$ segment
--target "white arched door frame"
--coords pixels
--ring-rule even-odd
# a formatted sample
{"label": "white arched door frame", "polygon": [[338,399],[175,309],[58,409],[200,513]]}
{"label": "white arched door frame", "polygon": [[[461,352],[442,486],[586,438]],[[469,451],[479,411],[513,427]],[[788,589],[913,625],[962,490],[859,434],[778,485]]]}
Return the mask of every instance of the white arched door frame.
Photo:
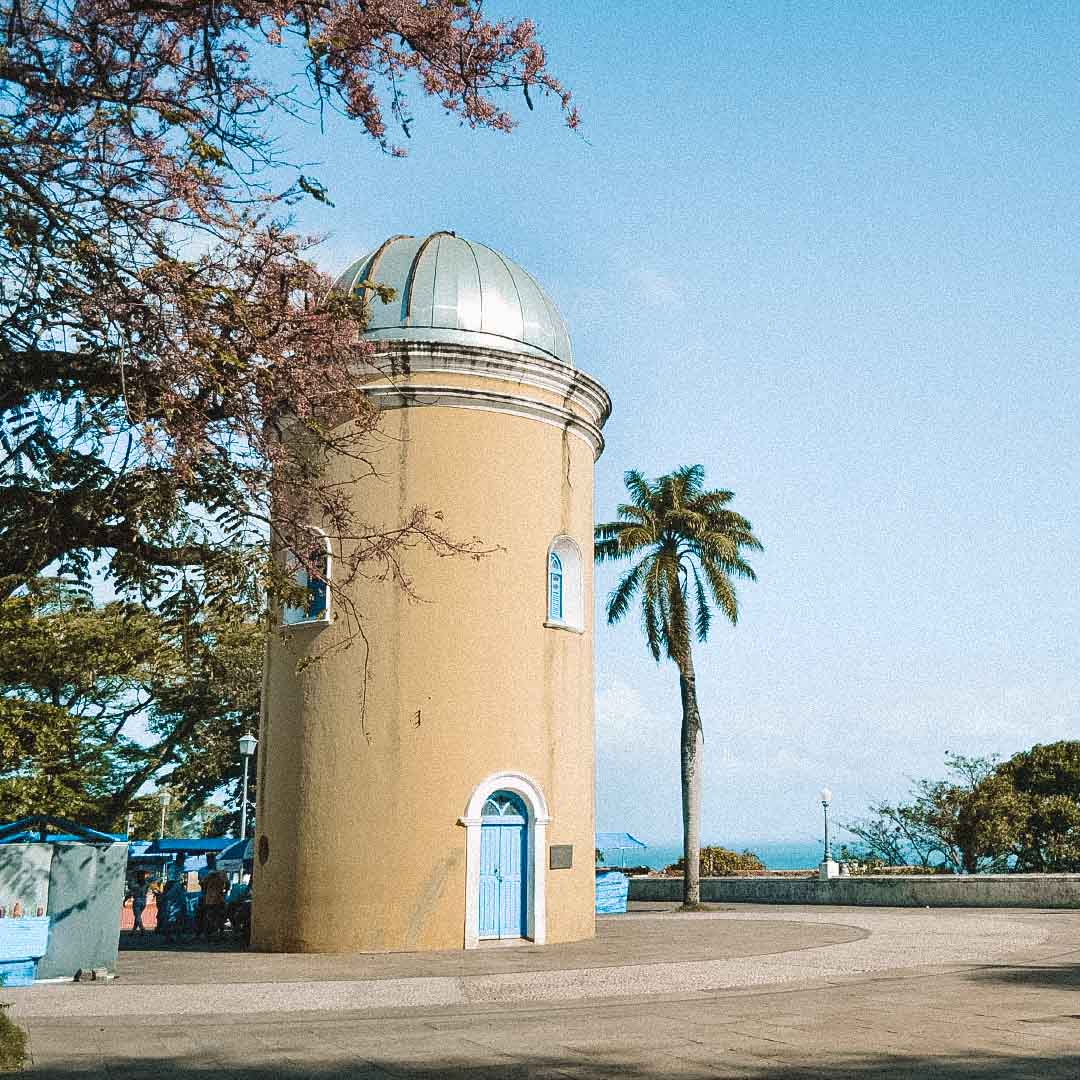
{"label": "white arched door frame", "polygon": [[470,797],[464,814],[457,822],[466,828],[466,880],[464,948],[476,948],[479,944],[479,892],[482,810],[485,802],[495,791],[506,790],[518,795],[524,802],[527,810],[527,864],[526,869],[527,937],[538,945],[546,942],[546,827],[550,820],[547,805],[540,787],[524,773],[508,771],[491,774],[477,786]]}

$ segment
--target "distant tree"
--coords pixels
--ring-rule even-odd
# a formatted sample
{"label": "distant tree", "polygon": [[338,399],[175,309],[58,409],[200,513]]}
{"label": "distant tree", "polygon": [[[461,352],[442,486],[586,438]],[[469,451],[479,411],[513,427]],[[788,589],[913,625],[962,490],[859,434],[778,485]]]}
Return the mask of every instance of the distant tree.
{"label": "distant tree", "polygon": [[686,466],[652,482],[633,469],[623,475],[631,501],[617,507],[619,520],[595,526],[595,557],[598,562],[634,560],[607,599],[608,623],[621,621],[640,592],[642,623],[650,653],[658,663],[664,654],[678,667],[682,705],[681,768],[684,839],[684,906],[700,904],[700,828],[702,723],[698,703],[691,639],[707,640],[715,605],[732,624],[737,623],[738,607],[732,577],[755,580],[754,572],[743,557],[743,551],[762,549],[747,520],[729,508],[733,495],[731,491],[705,489],[702,465]]}
{"label": "distant tree", "polygon": [[1035,872],[1080,872],[1080,741],[1064,740],[1044,745],[1037,745],[1012,757],[998,768],[999,779],[1009,785],[1024,803],[1023,821],[1013,845],[1017,869]]}
{"label": "distant tree", "polygon": [[129,810],[138,818],[138,828],[157,831],[160,802],[144,793],[148,784],[165,785],[173,797],[168,811],[179,819],[196,814],[218,787],[239,783],[237,737],[257,725],[263,634],[258,621],[238,611],[231,618],[204,612],[194,619],[175,621],[119,601],[98,607],[83,590],[73,590],[47,579],[35,579],[27,592],[0,603],[0,821],[43,811],[114,831],[124,831]]}
{"label": "distant tree", "polygon": [[150,615],[127,611],[120,604],[97,610],[84,592],[66,589],[55,581],[35,580],[27,594],[4,600],[0,609],[0,820],[35,812],[50,813],[101,825],[100,803],[120,780],[126,758],[135,750],[125,731],[130,721],[150,702],[147,688],[159,646]]}
{"label": "distant tree", "polygon": [[939,854],[936,864],[942,864],[946,861],[936,838],[927,832],[922,816],[912,804],[882,802],[869,806],[871,816],[850,821],[844,827],[859,839],[860,844],[842,848],[846,855],[858,861],[878,861],[887,866],[917,865],[927,867],[935,864],[934,856]]}
{"label": "distant tree", "polygon": [[[147,728],[152,739],[122,787],[113,794],[108,811],[115,817],[122,813],[123,803],[148,782],[162,780],[176,793],[175,811],[185,817],[202,811],[211,796],[223,786],[227,788],[226,808],[213,811],[214,825],[207,816],[199,827],[215,835],[238,829],[242,771],[237,742],[242,734],[258,732],[265,632],[254,613],[240,610],[231,613],[201,613],[190,622],[166,626],[166,641],[175,651],[178,665],[173,677],[153,684],[154,698],[148,711]],[[255,783],[252,776],[248,799],[255,800]]]}
{"label": "distant tree", "polygon": [[887,865],[944,866],[960,874],[1005,869],[1023,810],[1012,789],[997,778],[995,757],[968,757],[947,752],[946,766],[950,778],[936,781],[920,780],[913,784],[911,801],[894,804],[883,802],[870,806],[872,817],[850,823],[845,827],[863,842],[854,855],[879,859]]}
{"label": "distant tree", "polygon": [[1024,751],[1003,763],[994,757],[966,757],[956,754],[946,754],[948,779],[916,781],[910,802],[873,804],[870,808],[873,816],[846,826],[863,842],[854,855],[881,859],[887,865],[903,865],[913,860],[921,866],[942,865],[960,874],[991,871],[1080,872],[1080,742],[1064,741]]}
{"label": "distant tree", "polygon": [[169,812],[170,803],[166,805],[164,832],[161,828],[162,817],[161,788],[157,792],[135,797],[129,802],[124,821],[124,829],[130,837],[140,839],[152,839],[162,835],[176,835],[174,825],[174,815]]}
{"label": "distant tree", "polygon": [[928,834],[936,838],[948,865],[962,873],[1001,872],[1008,869],[1008,858],[1024,813],[1024,807],[1009,784],[1002,782],[995,770],[996,757],[967,758],[956,754],[946,754],[946,764],[955,779],[935,782],[923,781],[916,785],[916,807]]}

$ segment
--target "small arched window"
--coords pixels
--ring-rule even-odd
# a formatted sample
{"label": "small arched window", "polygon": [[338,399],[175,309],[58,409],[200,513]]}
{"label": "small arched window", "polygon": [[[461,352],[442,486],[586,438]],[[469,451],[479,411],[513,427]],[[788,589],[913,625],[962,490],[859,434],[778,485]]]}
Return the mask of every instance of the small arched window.
{"label": "small arched window", "polygon": [[286,605],[283,614],[283,622],[288,625],[329,621],[330,596],[327,585],[331,577],[331,556],[329,539],[320,529],[312,529],[315,536],[315,545],[309,553],[309,561],[315,572],[310,572],[306,566],[297,566],[292,577],[295,583],[306,590],[307,596],[306,602],[301,606]]}
{"label": "small arched window", "polygon": [[547,557],[546,626],[583,630],[582,571],[580,550],[575,542],[566,536],[560,536],[553,541],[548,550]]}

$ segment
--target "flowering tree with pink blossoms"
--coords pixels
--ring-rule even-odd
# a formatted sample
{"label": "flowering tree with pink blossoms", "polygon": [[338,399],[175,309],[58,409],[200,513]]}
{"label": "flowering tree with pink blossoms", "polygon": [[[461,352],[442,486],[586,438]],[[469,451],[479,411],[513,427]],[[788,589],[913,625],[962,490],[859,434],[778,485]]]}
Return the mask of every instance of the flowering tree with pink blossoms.
{"label": "flowering tree with pink blossoms", "polygon": [[[336,108],[387,153],[399,154],[391,132],[410,133],[409,89],[431,96],[465,126],[510,130],[506,92],[520,93],[529,108],[543,95],[554,99],[571,128],[579,122],[568,93],[549,71],[532,23],[490,21],[478,0],[231,0],[0,0],[0,597],[15,592],[48,568],[81,580],[100,567],[118,590],[188,615],[204,604],[256,606],[265,591],[288,594],[288,572],[270,552],[283,550],[317,575],[307,523],[320,522],[339,554],[331,587],[342,599],[336,610],[362,633],[347,587],[359,574],[388,574],[409,588],[400,554],[419,544],[443,554],[480,552],[480,541],[446,535],[435,509],[416,507],[390,530],[365,524],[346,490],[321,481],[321,463],[330,454],[355,461],[357,478],[373,470],[365,455],[377,417],[362,394],[362,301],[333,293],[310,257],[312,241],[288,228],[288,207],[301,198],[328,199],[320,182],[279,160],[271,127],[284,111]],[[294,80],[279,86],[260,74],[272,49],[292,61]]]}

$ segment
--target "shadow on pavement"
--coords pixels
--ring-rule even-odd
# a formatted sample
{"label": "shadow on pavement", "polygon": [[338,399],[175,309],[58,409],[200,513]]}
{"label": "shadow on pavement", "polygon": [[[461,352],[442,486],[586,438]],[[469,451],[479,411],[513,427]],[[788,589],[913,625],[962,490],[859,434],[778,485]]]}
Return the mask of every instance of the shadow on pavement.
{"label": "shadow on pavement", "polygon": [[28,1077],[66,1080],[77,1075],[90,1080],[107,1077],[111,1080],[205,1080],[209,1076],[242,1080],[412,1080],[466,1080],[609,1080],[717,1080],[726,1076],[746,1080],[810,1080],[872,1078],[880,1080],[1072,1080],[1080,1076],[1080,1054],[1048,1056],[951,1056],[829,1055],[812,1063],[789,1064],[774,1058],[750,1062],[744,1056],[726,1063],[721,1056],[707,1063],[696,1063],[674,1054],[655,1064],[635,1064],[614,1051],[609,1055],[592,1055],[590,1060],[552,1056],[532,1056],[480,1062],[454,1057],[394,1061],[347,1055],[333,1062],[296,1061],[283,1056],[266,1065],[246,1065],[205,1055],[187,1063],[173,1060],[116,1060],[89,1070],[84,1062],[69,1068],[30,1069]]}
{"label": "shadow on pavement", "polygon": [[169,939],[155,931],[142,932],[124,931],[120,933],[119,952],[183,952],[232,953],[246,951],[246,946],[241,936],[229,931],[210,939],[192,935],[184,935],[178,938]]}
{"label": "shadow on pavement", "polygon": [[[965,975],[970,982],[993,982],[1030,988],[1050,988],[1062,990],[1080,990],[1080,964],[1068,965],[1044,965],[986,965]],[[1080,1013],[1080,1001],[1075,1012]]]}

